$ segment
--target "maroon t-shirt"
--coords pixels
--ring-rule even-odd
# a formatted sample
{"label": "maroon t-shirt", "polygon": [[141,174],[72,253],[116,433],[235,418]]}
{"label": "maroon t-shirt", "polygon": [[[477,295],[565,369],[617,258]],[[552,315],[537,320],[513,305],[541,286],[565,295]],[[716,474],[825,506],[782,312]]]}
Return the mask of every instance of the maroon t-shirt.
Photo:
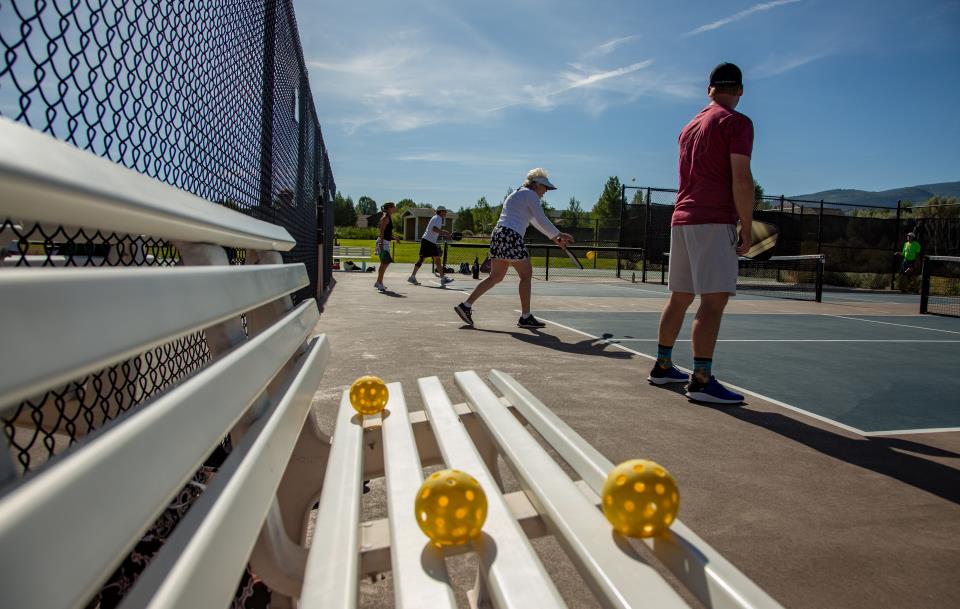
{"label": "maroon t-shirt", "polygon": [[754,135],[752,122],[747,116],[713,102],[705,108],[684,127],[679,138],[679,189],[672,218],[672,225],[717,224],[736,224],[738,216],[734,202],[732,184],[731,153],[751,156]]}

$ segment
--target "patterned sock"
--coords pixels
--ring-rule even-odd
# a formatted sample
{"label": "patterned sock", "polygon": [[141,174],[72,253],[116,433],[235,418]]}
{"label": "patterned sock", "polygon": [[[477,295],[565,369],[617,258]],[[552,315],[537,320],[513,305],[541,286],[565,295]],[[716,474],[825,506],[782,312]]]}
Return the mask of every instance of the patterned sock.
{"label": "patterned sock", "polygon": [[709,380],[712,374],[712,358],[694,358],[694,373],[697,378],[703,382],[705,382]]}
{"label": "patterned sock", "polygon": [[656,364],[662,368],[666,369],[672,367],[672,352],[673,346],[665,346],[658,343],[658,347]]}

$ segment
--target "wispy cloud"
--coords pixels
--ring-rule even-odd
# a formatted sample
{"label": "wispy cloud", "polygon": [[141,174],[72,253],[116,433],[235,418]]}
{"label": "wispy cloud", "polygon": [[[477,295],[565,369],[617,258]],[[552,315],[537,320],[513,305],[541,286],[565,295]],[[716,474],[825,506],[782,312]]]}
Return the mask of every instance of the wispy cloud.
{"label": "wispy cloud", "polygon": [[[654,61],[649,59],[614,68],[594,68],[579,64],[559,65],[553,68],[491,52],[478,54],[472,47],[425,38],[419,31],[394,32],[371,49],[342,49],[341,55],[307,60],[315,88],[323,92],[331,106],[335,105],[339,123],[350,133],[362,128],[396,131],[406,131],[441,123],[483,123],[506,108],[523,107],[546,111],[561,105],[579,106],[589,115],[598,115],[611,105],[635,98],[639,93],[650,90],[655,77],[644,72]],[[598,47],[611,50],[636,36],[629,36],[609,41]]]}
{"label": "wispy cloud", "polygon": [[817,52],[810,54],[771,58],[755,67],[752,71],[752,77],[759,79],[766,78],[782,74],[828,56],[833,53],[827,52]]}
{"label": "wispy cloud", "polygon": [[731,23],[745,18],[755,13],[767,11],[780,6],[796,3],[802,0],[774,0],[774,1],[758,4],[727,17],[701,26],[683,34],[684,37],[698,35],[705,32],[717,29]]}
{"label": "wispy cloud", "polygon": [[593,48],[584,53],[584,57],[597,57],[607,55],[611,53],[619,46],[628,42],[641,38],[641,35],[631,35],[624,37],[616,38],[608,41]]}

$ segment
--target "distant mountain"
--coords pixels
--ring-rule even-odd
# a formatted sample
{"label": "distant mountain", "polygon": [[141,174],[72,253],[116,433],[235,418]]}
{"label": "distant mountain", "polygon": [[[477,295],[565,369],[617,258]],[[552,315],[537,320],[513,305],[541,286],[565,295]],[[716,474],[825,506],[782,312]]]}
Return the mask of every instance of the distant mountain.
{"label": "distant mountain", "polygon": [[793,198],[817,201],[822,200],[826,202],[896,207],[898,200],[909,201],[915,205],[924,202],[934,195],[949,197],[960,197],[960,181],[956,181],[899,188],[876,192],[852,189],[839,189],[829,190],[808,194],[794,195]]}

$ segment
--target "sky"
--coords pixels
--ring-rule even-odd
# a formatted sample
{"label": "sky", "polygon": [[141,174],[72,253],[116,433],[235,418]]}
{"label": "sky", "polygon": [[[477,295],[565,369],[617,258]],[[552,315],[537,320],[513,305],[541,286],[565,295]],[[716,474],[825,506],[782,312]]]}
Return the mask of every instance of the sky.
{"label": "sky", "polygon": [[768,194],[804,194],[834,188],[877,190],[960,179],[960,0],[709,0],[484,0],[366,0],[362,2],[294,0],[313,96],[339,191],[355,199],[366,194],[379,202],[404,199],[450,207],[472,206],[482,195],[494,205],[534,167],[546,167],[558,189],[547,197],[552,206],[564,209],[573,196],[589,211],[610,175],[631,186],[677,187],[677,136],[688,120],[707,104],[706,87],[710,70],[721,61],[735,62],[744,72],[745,93],[738,108],[755,122],[753,173]]}

